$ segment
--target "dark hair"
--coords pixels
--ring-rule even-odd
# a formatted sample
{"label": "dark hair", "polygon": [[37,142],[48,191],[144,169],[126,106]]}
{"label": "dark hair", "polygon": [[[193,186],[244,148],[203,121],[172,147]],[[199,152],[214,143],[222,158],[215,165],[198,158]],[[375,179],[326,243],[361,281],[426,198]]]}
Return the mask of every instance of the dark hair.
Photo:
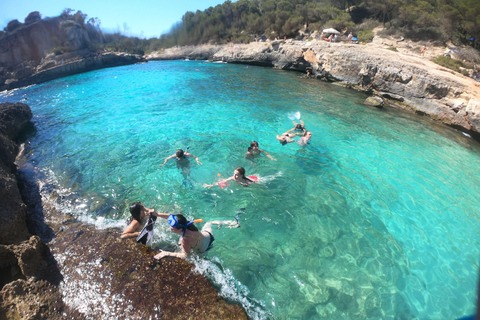
{"label": "dark hair", "polygon": [[[189,221],[182,215],[180,214],[175,215],[175,216],[177,220],[180,225],[187,225]],[[187,228],[189,230],[194,231],[198,231],[198,229],[194,224],[190,224]],[[183,229],[181,228],[175,228],[178,229]]]}
{"label": "dark hair", "polygon": [[132,219],[136,220],[141,223],[140,214],[141,216],[141,210],[143,206],[141,203],[142,202],[136,202],[131,204],[129,209],[132,217]]}
{"label": "dark hair", "polygon": [[297,129],[304,129],[304,126],[302,124],[298,123],[295,125],[296,130]]}
{"label": "dark hair", "polygon": [[178,149],[176,152],[176,156],[177,158],[181,158],[184,157],[184,151],[182,149]]}
{"label": "dark hair", "polygon": [[239,173],[243,175],[244,178],[245,176],[245,169],[242,167],[237,167],[235,170],[239,172]]}
{"label": "dark hair", "polygon": [[259,145],[257,141],[252,141],[250,145],[252,148],[255,147],[259,147]]}
{"label": "dark hair", "polygon": [[308,133],[310,132],[311,134],[311,131],[305,131],[303,135],[304,138],[307,134]]}
{"label": "dark hair", "polygon": [[246,173],[244,168],[242,167],[238,167],[234,170],[238,171],[241,175],[242,174],[244,179],[248,181],[252,182],[254,181],[245,176]]}

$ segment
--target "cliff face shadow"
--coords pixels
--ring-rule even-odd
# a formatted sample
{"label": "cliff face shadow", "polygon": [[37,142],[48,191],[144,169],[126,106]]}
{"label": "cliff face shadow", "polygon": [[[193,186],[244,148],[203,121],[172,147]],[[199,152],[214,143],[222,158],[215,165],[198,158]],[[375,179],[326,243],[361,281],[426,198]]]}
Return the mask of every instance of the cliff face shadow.
{"label": "cliff face shadow", "polygon": [[16,170],[16,175],[19,182],[18,185],[22,199],[27,206],[27,210],[26,219],[28,231],[33,234],[39,236],[42,241],[46,243],[50,242],[55,236],[53,230],[46,224],[44,214],[44,209],[42,204],[42,200],[39,188],[35,180],[35,173],[33,168],[29,168],[27,164],[24,164]]}
{"label": "cliff face shadow", "polygon": [[[49,243],[55,236],[55,234],[51,227],[45,222],[44,209],[42,203],[42,199],[39,188],[35,180],[35,173],[33,168],[29,168],[25,163],[15,171],[17,177],[19,190],[23,201],[27,207],[26,218],[27,228],[30,233],[38,236],[43,243]],[[43,258],[46,263],[47,272],[45,272],[42,278],[55,285],[59,285],[63,278],[61,274],[57,263],[49,247],[45,245],[43,252]]]}

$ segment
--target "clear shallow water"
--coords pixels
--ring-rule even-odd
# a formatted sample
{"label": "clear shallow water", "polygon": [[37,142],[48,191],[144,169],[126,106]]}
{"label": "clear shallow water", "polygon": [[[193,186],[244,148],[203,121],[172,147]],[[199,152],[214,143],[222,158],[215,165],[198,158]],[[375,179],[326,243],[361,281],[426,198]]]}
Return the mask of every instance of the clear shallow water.
{"label": "clear shallow water", "polygon": [[[241,303],[252,318],[305,319],[453,319],[474,312],[480,248],[480,224],[477,202],[480,195],[480,149],[477,143],[455,131],[391,109],[377,110],[363,106],[364,95],[337,86],[301,78],[297,74],[264,68],[185,61],[169,61],[107,69],[74,76],[2,94],[0,102],[16,102],[26,96],[33,112],[36,131],[26,147],[27,160],[34,166],[45,186],[43,192],[59,192],[62,200],[59,205],[85,221],[95,223],[99,228],[126,225],[129,203],[139,200],[150,207],[206,220],[232,219],[240,208],[246,208],[240,219],[242,228],[215,230],[215,247],[204,257],[191,259],[221,291],[223,296]],[[308,129],[314,133],[310,144],[304,148],[294,143],[282,147],[274,137],[293,126],[287,114],[300,111]],[[159,168],[164,158],[187,145],[204,165],[191,164],[191,188],[182,187],[183,178],[173,162]],[[246,188],[233,185],[227,189],[203,189],[202,184],[231,176],[236,166],[245,166],[247,173],[260,176],[263,183]],[[165,222],[158,222],[153,247],[172,247],[178,240],[168,230]],[[243,158],[251,140],[257,140],[277,161],[262,157],[253,163]]]}

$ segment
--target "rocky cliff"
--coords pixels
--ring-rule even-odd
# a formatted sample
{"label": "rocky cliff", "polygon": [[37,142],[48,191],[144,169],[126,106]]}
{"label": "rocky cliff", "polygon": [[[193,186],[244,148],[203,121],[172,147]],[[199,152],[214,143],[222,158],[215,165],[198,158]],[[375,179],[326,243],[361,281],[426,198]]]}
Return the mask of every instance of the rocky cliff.
{"label": "rocky cliff", "polygon": [[305,71],[310,69],[315,77],[328,81],[336,82],[349,87],[374,94],[382,98],[388,104],[424,115],[473,135],[476,139],[480,139],[480,86],[472,79],[441,67],[428,60],[417,56],[404,54],[378,47],[320,41],[274,41],[237,45],[228,45],[188,47],[174,47],[161,52],[155,52],[146,57],[148,60],[199,59],[223,60],[227,62],[268,66],[288,70]]}
{"label": "rocky cliff", "polygon": [[0,38],[0,91],[7,90],[51,80],[57,78],[102,68],[131,64],[144,61],[142,57],[135,55],[108,53],[103,52],[103,36],[95,26],[74,20],[70,15],[41,20],[8,33]]}
{"label": "rocky cliff", "polygon": [[18,150],[17,138],[29,125],[32,114],[28,106],[24,104],[7,104],[0,105],[0,272],[0,319],[60,319],[62,312],[73,317],[78,313],[69,311],[62,302],[60,292],[54,284],[59,282],[58,270],[52,260],[49,249],[40,240],[39,236],[31,235],[27,228],[26,206],[23,201],[17,182],[15,160]]}

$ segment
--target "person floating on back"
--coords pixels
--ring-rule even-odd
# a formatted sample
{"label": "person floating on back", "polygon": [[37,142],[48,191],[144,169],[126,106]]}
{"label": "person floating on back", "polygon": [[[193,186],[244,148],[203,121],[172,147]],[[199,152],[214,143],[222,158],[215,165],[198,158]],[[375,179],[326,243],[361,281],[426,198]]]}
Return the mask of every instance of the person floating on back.
{"label": "person floating on back", "polygon": [[276,159],[274,158],[267,152],[265,150],[259,149],[259,145],[258,142],[254,141],[252,141],[245,156],[246,159],[251,160],[256,156],[262,154],[262,153],[272,160],[276,161]]}
{"label": "person floating on back", "polygon": [[[300,112],[296,112],[294,117],[291,117],[294,127],[295,130],[298,131],[302,131],[303,134],[305,131],[305,124],[303,120],[301,118]],[[299,121],[298,124],[295,120],[295,117]]]}
{"label": "person floating on back", "polygon": [[283,145],[285,145],[292,142],[296,142],[294,141],[296,140],[292,139],[298,135],[300,135],[303,133],[293,133],[291,132],[297,129],[295,128],[293,128],[280,135],[276,135],[277,140]]}

